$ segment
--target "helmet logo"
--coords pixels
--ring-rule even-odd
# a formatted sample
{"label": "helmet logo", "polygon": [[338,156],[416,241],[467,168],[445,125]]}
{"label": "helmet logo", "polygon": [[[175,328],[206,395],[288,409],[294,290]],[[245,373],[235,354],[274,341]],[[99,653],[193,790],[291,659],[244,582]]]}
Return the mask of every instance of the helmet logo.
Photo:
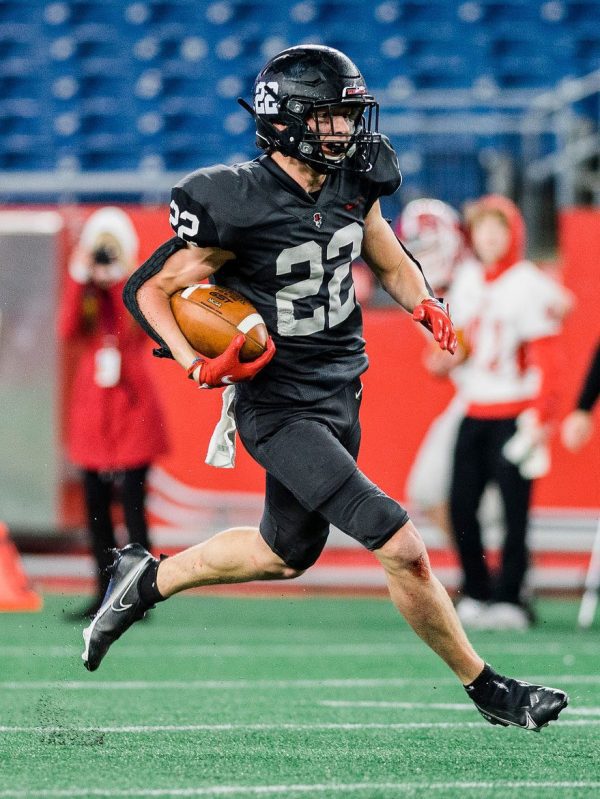
{"label": "helmet logo", "polygon": [[274,115],[278,114],[278,94],[279,86],[276,81],[267,82],[261,81],[256,84],[254,102],[254,109],[257,114]]}
{"label": "helmet logo", "polygon": [[323,221],[323,219],[321,213],[317,212],[313,214],[313,220],[315,225],[319,230],[321,226]]}
{"label": "helmet logo", "polygon": [[347,97],[360,96],[366,94],[366,86],[348,86],[343,88],[342,93],[343,98]]}

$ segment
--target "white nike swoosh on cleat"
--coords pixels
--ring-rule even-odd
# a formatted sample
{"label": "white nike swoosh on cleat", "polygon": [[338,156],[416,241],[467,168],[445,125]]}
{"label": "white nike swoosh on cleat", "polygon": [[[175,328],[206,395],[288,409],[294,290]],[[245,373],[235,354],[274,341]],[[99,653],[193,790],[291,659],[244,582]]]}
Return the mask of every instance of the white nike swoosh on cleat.
{"label": "white nike swoosh on cleat", "polygon": [[116,612],[121,612],[127,610],[131,607],[133,603],[127,604],[123,604],[122,599],[122,597],[119,597],[118,601],[118,605],[113,604],[111,605],[111,609]]}
{"label": "white nike swoosh on cleat", "polygon": [[526,712],[526,720],[525,729],[532,730],[536,730],[538,729],[538,725],[533,720],[528,712]]}
{"label": "white nike swoosh on cleat", "polygon": [[[528,712],[526,712],[526,724],[523,725],[498,716],[492,713],[488,709],[483,712],[501,723],[508,726],[515,726],[524,729],[538,731],[540,728],[533,720]],[[479,708],[481,707],[475,703],[474,704]]]}
{"label": "white nike swoosh on cleat", "polygon": [[122,598],[143,569],[152,558],[152,555],[148,554],[135,569],[128,582],[123,581],[115,592],[119,594],[119,602],[121,607],[114,607],[114,603],[108,602],[103,605],[87,627],[82,632],[85,645],[84,651],[81,656],[84,662],[88,662],[89,648],[92,633],[99,619],[110,609],[120,612],[128,609],[133,603],[127,605],[123,605]]}

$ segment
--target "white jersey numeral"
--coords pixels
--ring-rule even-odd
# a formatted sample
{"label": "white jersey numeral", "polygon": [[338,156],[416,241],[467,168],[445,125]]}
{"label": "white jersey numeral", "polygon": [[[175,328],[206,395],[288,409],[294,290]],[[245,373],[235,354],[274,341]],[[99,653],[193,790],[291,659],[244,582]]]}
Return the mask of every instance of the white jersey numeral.
{"label": "white jersey numeral", "polygon": [[[170,204],[171,213],[169,218],[169,222],[176,231],[178,236],[185,240],[191,240],[196,236],[199,230],[199,221],[198,216],[186,210],[181,213],[177,203],[173,199]],[[179,224],[180,222],[189,224]]]}
{"label": "white jersey numeral", "polygon": [[325,276],[325,270],[323,264],[323,252],[321,246],[314,240],[283,250],[277,259],[276,266],[278,275],[291,274],[293,266],[309,264],[309,277],[291,284],[278,291],[276,295],[278,333],[283,336],[304,336],[323,331],[327,320],[328,327],[332,328],[346,320],[356,306],[354,285],[350,287],[347,298],[342,303],[341,294],[341,287],[344,280],[349,274],[352,261],[359,255],[363,236],[362,227],[355,222],[335,232],[326,249],[326,260],[331,261],[338,257],[343,248],[352,245],[350,260],[339,265],[334,269],[328,285],[328,302],[315,308],[311,316],[303,318],[295,318],[294,304],[304,299],[317,296],[320,292]]}

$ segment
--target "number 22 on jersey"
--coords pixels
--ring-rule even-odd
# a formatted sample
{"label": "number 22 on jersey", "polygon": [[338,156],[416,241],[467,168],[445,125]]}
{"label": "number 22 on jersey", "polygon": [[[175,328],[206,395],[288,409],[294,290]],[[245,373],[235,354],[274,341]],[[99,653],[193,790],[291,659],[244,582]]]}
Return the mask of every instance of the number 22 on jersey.
{"label": "number 22 on jersey", "polygon": [[360,225],[355,222],[336,231],[326,247],[325,256],[326,261],[335,261],[340,255],[342,249],[351,245],[350,259],[335,267],[328,283],[328,296],[326,301],[315,308],[310,316],[296,319],[295,308],[306,298],[317,296],[324,282],[326,273],[323,261],[323,247],[313,240],[282,250],[276,261],[277,275],[282,276],[291,273],[294,265],[309,264],[309,276],[280,289],[276,294],[277,316],[277,332],[283,336],[305,336],[322,331],[327,327],[331,328],[345,321],[356,306],[354,285],[350,286],[346,299],[342,303],[341,294],[341,287],[344,280],[350,273],[351,263],[360,254],[363,235],[363,231]]}

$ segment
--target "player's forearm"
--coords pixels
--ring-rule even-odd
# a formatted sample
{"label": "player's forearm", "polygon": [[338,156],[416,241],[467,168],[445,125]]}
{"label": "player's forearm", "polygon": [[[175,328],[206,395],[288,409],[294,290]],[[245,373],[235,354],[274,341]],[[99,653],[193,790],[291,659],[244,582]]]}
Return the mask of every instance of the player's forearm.
{"label": "player's forearm", "polygon": [[424,300],[431,297],[422,274],[418,268],[402,250],[394,238],[397,248],[370,253],[363,250],[363,256],[380,281],[383,287],[389,295],[407,311],[412,312],[417,305]]}
{"label": "player's forearm", "polygon": [[404,250],[387,222],[381,215],[379,207],[375,205],[366,218],[362,252],[362,257],[379,279],[383,287],[392,298],[411,313],[418,304],[431,296],[422,273]]}
{"label": "player's forearm", "polygon": [[190,366],[196,354],[179,329],[170,307],[170,297],[178,290],[202,282],[216,271],[227,260],[234,257],[233,253],[217,248],[205,248],[185,246],[180,242],[177,249],[177,239],[171,239],[160,247],[132,276],[125,287],[124,300],[127,307],[144,329],[160,345],[162,353],[166,352],[186,369]]}
{"label": "player's forearm", "polygon": [[423,301],[431,297],[421,273],[417,267],[405,256],[403,261],[393,269],[382,273],[380,279],[384,288],[391,297],[410,313]]}
{"label": "player's forearm", "polygon": [[169,295],[152,279],[142,285],[136,294],[139,307],[150,325],[166,343],[176,361],[185,369],[189,368],[197,354],[187,341],[181,332],[176,322],[171,309]]}

